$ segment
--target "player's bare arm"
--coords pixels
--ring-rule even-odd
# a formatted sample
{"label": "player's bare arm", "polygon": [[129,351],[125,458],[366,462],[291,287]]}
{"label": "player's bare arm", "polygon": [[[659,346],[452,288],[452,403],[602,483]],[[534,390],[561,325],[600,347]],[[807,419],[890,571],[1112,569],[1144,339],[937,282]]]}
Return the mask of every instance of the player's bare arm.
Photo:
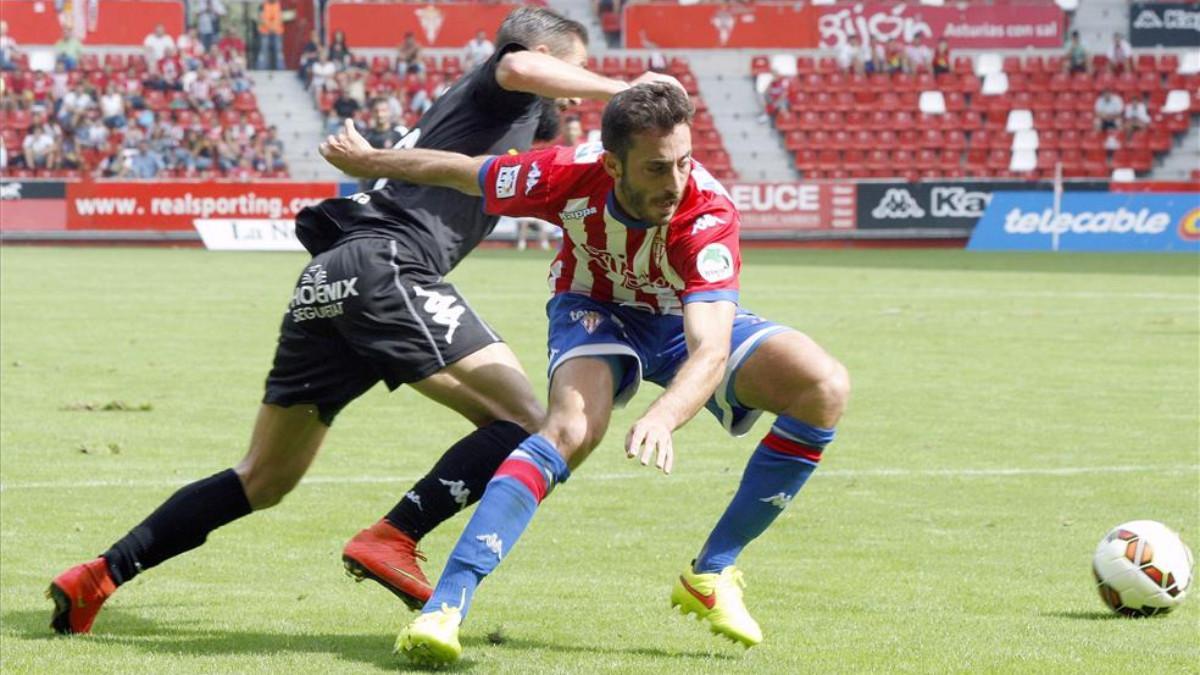
{"label": "player's bare arm", "polygon": [[352,120],[348,119],[339,134],[329,136],[320,146],[320,153],[328,162],[348,175],[356,177],[383,177],[417,184],[447,187],[472,196],[482,195],[476,177],[487,157],[472,158],[458,153],[426,149],[375,149],[359,134]]}
{"label": "player's bare arm", "polygon": [[703,406],[722,379],[727,361],[736,306],[732,301],[688,303],[684,307],[684,330],[688,348],[688,356],[669,385],[630,429],[626,441],[627,457],[638,457],[643,465],[648,465],[651,458],[655,457],[655,466],[668,475],[673,466],[672,432],[690,420]]}
{"label": "player's bare arm", "polygon": [[578,65],[537,50],[510,52],[502,58],[496,68],[496,81],[503,89],[528,93],[548,98],[582,98],[606,101],[616,94],[636,84],[658,81],[674,84],[682,89],[682,85],[669,75],[649,71],[630,83],[596,74]]}

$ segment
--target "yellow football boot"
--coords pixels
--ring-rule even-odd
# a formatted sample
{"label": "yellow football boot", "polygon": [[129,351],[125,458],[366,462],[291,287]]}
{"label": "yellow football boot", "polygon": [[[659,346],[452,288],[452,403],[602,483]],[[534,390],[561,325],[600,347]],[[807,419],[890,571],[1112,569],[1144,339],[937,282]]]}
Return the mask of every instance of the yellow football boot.
{"label": "yellow football boot", "polygon": [[671,605],[685,615],[694,614],[700,619],[708,621],[712,632],[726,637],[749,648],[762,642],[762,632],[758,624],[745,607],[742,590],[745,586],[742,573],[732,565],[725,568],[719,573],[695,573],[690,565],[679,577],[671,593]]}
{"label": "yellow football boot", "polygon": [[461,657],[462,649],[458,636],[462,616],[459,608],[444,604],[440,610],[421,614],[401,631],[396,641],[394,651],[405,656],[415,664],[431,667],[439,667],[454,663]]}

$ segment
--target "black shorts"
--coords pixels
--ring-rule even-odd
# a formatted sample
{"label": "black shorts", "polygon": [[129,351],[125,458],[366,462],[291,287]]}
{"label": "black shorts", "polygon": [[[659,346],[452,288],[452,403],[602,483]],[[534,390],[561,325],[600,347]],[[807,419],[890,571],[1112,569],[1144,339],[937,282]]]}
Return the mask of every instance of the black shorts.
{"label": "black shorts", "polygon": [[348,240],[314,257],[302,272],[285,315],[272,368],[266,380],[264,403],[286,406],[303,403],[316,404],[322,421],[328,425],[342,408],[381,380],[392,390],[405,383],[416,382],[501,339],[469,306],[459,292],[423,263],[410,260],[396,240],[370,237]]}

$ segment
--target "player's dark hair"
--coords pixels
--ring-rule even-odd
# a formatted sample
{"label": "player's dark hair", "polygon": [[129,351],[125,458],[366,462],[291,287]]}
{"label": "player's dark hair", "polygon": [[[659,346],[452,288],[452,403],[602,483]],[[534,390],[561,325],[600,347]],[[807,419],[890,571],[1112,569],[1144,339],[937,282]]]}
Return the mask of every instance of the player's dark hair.
{"label": "player's dark hair", "polygon": [[586,46],[588,42],[588,34],[586,29],[581,23],[564,17],[548,9],[534,6],[524,6],[514,10],[505,18],[497,32],[496,42],[499,47],[509,43],[516,43],[531,49],[539,44],[545,44],[554,52],[563,53],[569,48],[572,38],[578,39]]}
{"label": "player's dark hair", "polygon": [[647,131],[667,134],[680,124],[691,124],[695,109],[686,94],[677,86],[661,82],[653,82],[632,87],[619,93],[610,100],[602,114],[601,139],[605,150],[616,155],[622,163],[626,160],[628,152],[633,144],[633,136]]}

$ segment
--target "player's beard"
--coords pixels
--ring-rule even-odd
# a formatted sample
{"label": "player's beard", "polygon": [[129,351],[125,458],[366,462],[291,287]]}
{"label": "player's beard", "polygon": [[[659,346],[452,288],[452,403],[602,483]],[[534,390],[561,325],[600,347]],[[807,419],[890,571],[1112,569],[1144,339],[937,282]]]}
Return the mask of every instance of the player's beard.
{"label": "player's beard", "polygon": [[[621,176],[616,185],[621,206],[627,210],[631,216],[652,226],[659,226],[668,224],[678,208],[679,196],[667,193],[652,195],[645,191],[638,188],[629,180],[627,172]],[[669,201],[669,206],[664,204],[664,200]]]}
{"label": "player's beard", "polygon": [[539,121],[535,133],[534,140],[544,142],[554,140],[559,136],[561,127],[561,118],[558,105],[554,99],[541,98]]}

